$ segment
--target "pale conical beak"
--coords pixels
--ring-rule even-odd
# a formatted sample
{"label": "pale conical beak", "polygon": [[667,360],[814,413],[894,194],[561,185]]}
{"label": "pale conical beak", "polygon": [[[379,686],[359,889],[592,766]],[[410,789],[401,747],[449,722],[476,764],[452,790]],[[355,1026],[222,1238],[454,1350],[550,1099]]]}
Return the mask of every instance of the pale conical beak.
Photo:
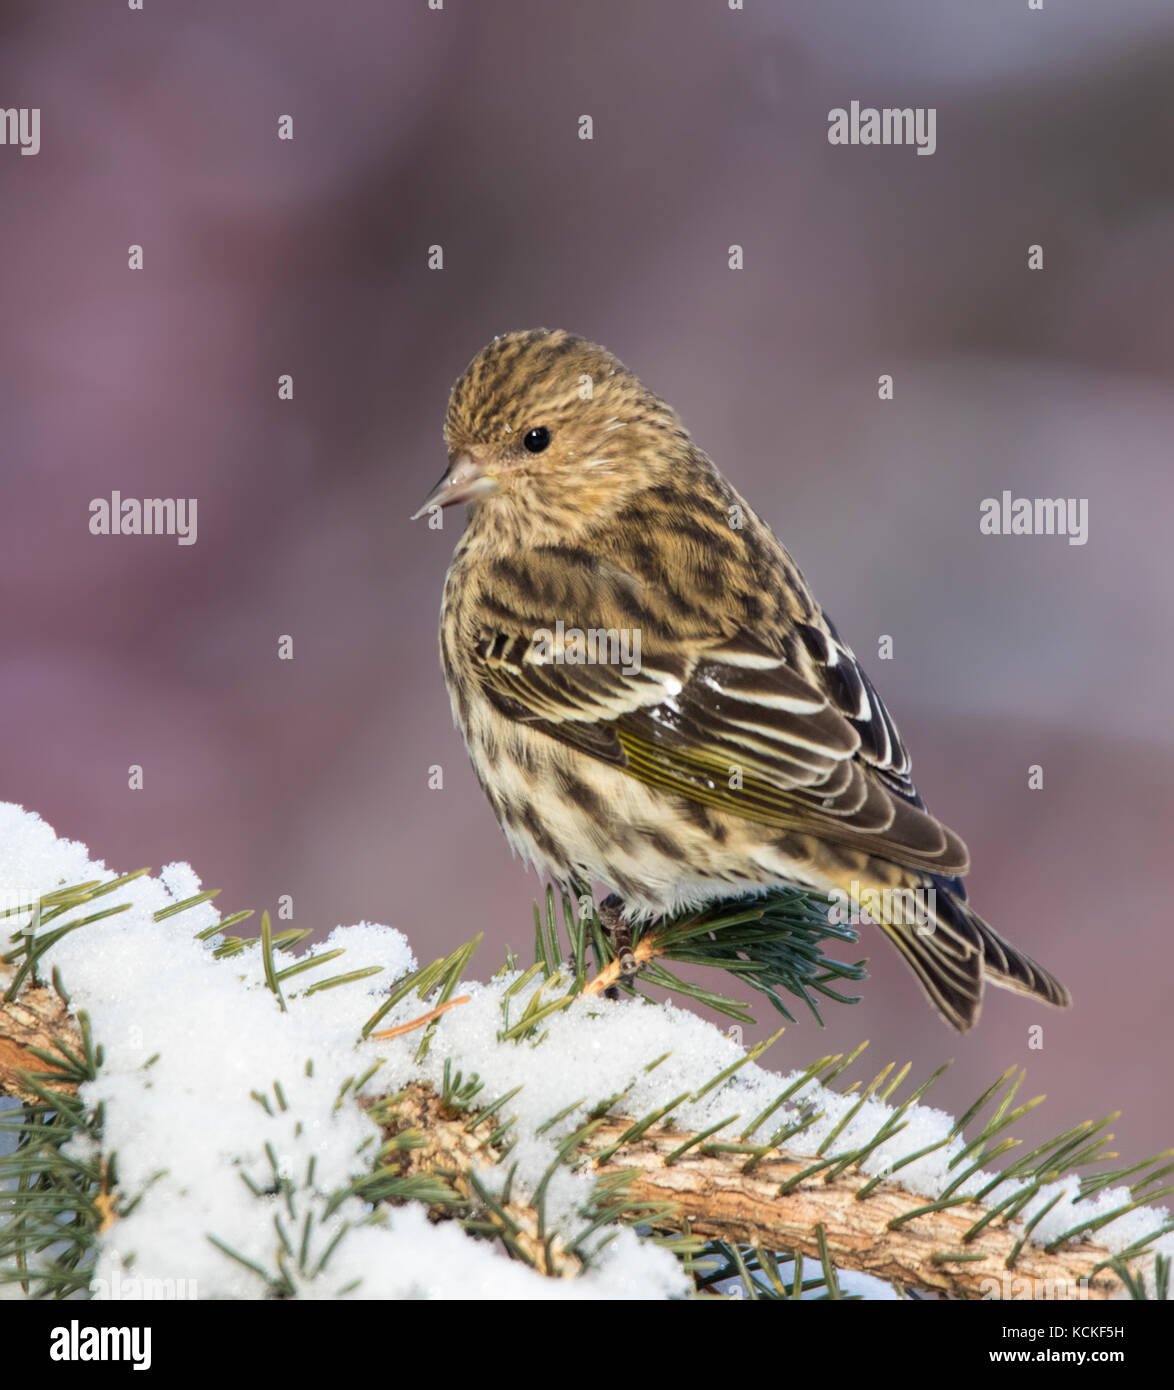
{"label": "pale conical beak", "polygon": [[467,454],[454,457],[448,469],[410,520],[415,520],[435,508],[442,508],[459,503],[472,501],[498,490],[496,478],[489,472],[481,461]]}

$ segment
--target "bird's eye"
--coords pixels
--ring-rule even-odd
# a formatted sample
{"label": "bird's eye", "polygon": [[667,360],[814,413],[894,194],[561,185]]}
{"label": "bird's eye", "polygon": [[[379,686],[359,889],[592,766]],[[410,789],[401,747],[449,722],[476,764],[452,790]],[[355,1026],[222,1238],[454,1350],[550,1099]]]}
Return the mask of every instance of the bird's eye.
{"label": "bird's eye", "polygon": [[543,452],[549,445],[551,438],[550,430],[545,427],[535,427],[528,431],[524,437],[523,444],[526,450],[535,454]]}

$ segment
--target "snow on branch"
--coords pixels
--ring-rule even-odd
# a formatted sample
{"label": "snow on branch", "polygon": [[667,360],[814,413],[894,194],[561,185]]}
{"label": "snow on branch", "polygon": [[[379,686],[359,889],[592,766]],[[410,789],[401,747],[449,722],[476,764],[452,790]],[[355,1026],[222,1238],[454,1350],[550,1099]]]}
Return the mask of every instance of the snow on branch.
{"label": "snow on branch", "polygon": [[[959,1121],[921,1102],[939,1071],[905,1094],[909,1065],[839,1089],[863,1049],[776,1074],[758,1062],[779,1035],[747,1051],[713,1025],[674,1005],[593,994],[585,981],[585,924],[568,915],[563,943],[549,903],[529,969],[511,960],[487,983],[468,977],[475,941],[420,970],[400,932],[362,923],[300,954],[306,931],[274,931],[266,914],[255,939],[232,934],[247,914],[222,919],[186,864],[119,877],[19,807],[0,806],[0,890],[10,902],[0,948],[0,1093],[25,1102],[0,1120],[20,1146],[0,1159],[0,1278],[35,1294],[81,1292],[122,1298],[184,1288],[206,1297],[668,1298],[709,1291],[731,1277],[756,1296],[843,1295],[855,1272],[896,1288],[979,1297],[1166,1297],[1174,1236],[1161,1200],[1166,1155],[1120,1170],[1105,1169],[1106,1121],[1080,1124],[1026,1154],[1011,1154],[1022,1073],[1004,1072]],[[741,914],[730,925],[769,935],[778,980],[795,993],[848,977],[849,968],[796,975],[785,949],[785,919]],[[678,953],[721,938],[711,922],[682,928]],[[343,953],[360,968],[324,972]]]}

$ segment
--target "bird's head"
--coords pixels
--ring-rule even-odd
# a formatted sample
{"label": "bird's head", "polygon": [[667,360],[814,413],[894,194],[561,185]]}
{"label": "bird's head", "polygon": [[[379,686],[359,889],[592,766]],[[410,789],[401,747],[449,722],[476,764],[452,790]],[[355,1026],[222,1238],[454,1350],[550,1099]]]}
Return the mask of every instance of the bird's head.
{"label": "bird's head", "polygon": [[443,431],[450,465],[416,515],[465,501],[501,520],[539,514],[549,523],[561,518],[584,521],[611,513],[638,489],[653,485],[673,444],[689,441],[677,415],[606,349],[563,331],[535,330],[498,336],[477,354],[452,388]]}

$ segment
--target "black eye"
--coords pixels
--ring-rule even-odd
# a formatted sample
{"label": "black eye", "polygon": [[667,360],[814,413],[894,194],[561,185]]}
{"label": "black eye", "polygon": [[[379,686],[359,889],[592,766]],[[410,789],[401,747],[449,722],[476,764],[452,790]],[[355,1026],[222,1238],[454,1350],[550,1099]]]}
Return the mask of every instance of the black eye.
{"label": "black eye", "polygon": [[535,454],[543,452],[548,446],[551,438],[550,431],[545,427],[537,427],[528,431],[523,440],[524,447],[528,451]]}

